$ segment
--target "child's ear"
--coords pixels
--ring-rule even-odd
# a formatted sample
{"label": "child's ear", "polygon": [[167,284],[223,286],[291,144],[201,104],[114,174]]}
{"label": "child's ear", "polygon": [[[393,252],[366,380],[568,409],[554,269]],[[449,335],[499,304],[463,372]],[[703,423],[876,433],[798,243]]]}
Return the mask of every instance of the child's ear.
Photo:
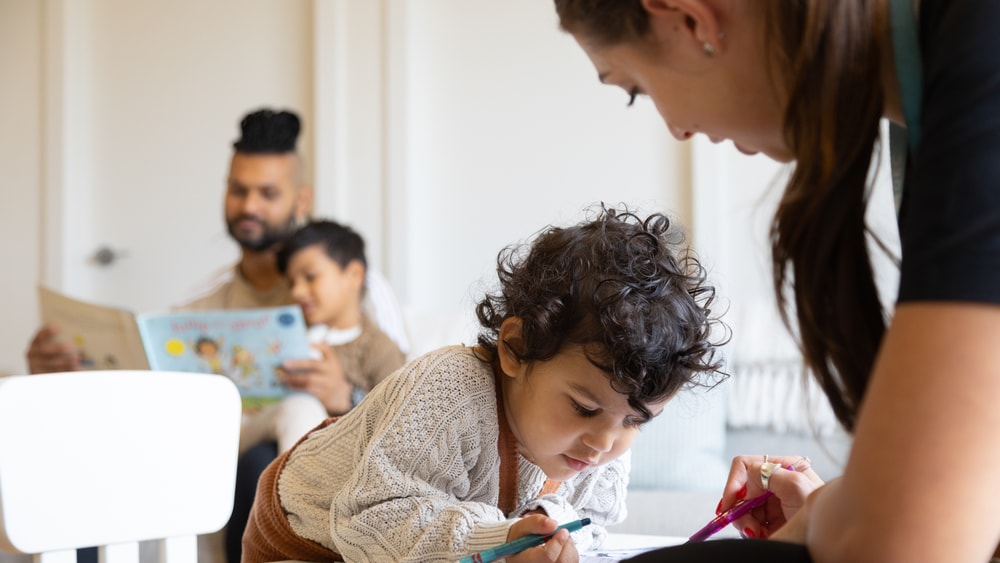
{"label": "child's ear", "polygon": [[497,350],[501,369],[506,376],[518,377],[528,364],[520,359],[523,348],[522,327],[522,320],[518,317],[511,317],[504,320],[501,326],[498,337]]}
{"label": "child's ear", "polygon": [[358,260],[351,260],[344,269],[344,273],[349,276],[352,281],[360,289],[364,284],[366,272],[365,266]]}

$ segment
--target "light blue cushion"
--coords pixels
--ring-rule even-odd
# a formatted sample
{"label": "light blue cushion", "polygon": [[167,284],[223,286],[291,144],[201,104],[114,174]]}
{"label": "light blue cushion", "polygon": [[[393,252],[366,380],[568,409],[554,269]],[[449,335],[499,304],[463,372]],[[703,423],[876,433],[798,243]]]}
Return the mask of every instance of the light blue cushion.
{"label": "light blue cushion", "polygon": [[727,383],[723,382],[713,389],[698,389],[682,392],[668,403],[662,413],[644,426],[632,447],[632,466],[629,490],[660,489],[695,491],[722,491],[728,473],[730,460],[725,458],[726,419],[726,403]]}

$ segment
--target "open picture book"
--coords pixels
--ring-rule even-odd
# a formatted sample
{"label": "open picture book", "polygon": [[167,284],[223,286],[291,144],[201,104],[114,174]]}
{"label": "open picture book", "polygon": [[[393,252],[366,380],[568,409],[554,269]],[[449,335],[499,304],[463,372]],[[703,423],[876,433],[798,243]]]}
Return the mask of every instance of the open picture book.
{"label": "open picture book", "polygon": [[43,323],[58,325],[60,339],[74,347],[81,369],[144,369],[217,374],[231,378],[239,388],[245,409],[252,410],[281,398],[288,392],[280,383],[281,366],[285,360],[310,358],[311,354],[304,320],[299,307],[292,305],[280,307],[235,310],[187,311],[136,314],[124,309],[78,300],[39,285],[39,304]]}

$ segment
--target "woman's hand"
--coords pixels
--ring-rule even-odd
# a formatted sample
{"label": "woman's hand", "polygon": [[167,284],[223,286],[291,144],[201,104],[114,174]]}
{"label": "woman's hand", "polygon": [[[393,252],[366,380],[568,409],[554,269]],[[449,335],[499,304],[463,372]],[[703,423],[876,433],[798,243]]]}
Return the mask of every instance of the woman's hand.
{"label": "woman's hand", "polygon": [[335,351],[327,345],[315,343],[311,346],[320,353],[321,357],[317,359],[290,360],[285,362],[283,366],[286,372],[281,375],[282,383],[293,389],[309,392],[320,400],[331,416],[343,414],[352,409],[351,397],[353,385],[346,377],[339,359]]}
{"label": "woman's hand", "polygon": [[765,463],[765,455],[744,455],[734,458],[722,499],[718,507],[719,513],[729,509],[741,500],[749,500],[762,495],[768,490],[773,494],[762,505],[755,508],[749,513],[733,522],[742,535],[749,537],[767,538],[782,527],[804,506],[809,495],[825,483],[810,467],[808,458],[797,456],[768,456],[767,461],[770,474],[765,488],[761,478],[761,471]]}
{"label": "woman's hand", "polygon": [[[534,563],[538,562],[577,563],[579,559],[579,555],[568,531],[562,528],[541,546],[528,549],[520,553],[506,558],[507,563]],[[558,526],[557,521],[543,514],[529,514],[512,525],[508,533],[507,542],[531,534],[549,535],[554,533]]]}
{"label": "woman's hand", "polygon": [[786,524],[769,537],[773,539],[793,543],[805,544],[811,517],[811,509],[815,504],[815,500],[819,495],[838,494],[836,490],[840,487],[842,477],[831,480],[814,491],[808,497],[803,507],[787,520]]}

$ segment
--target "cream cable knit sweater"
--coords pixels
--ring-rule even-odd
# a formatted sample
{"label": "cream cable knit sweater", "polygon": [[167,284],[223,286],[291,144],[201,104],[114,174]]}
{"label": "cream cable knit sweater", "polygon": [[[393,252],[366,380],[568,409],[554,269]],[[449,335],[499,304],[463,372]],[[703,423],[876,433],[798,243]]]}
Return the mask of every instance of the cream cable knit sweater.
{"label": "cream cable knit sweater", "polygon": [[[375,388],[360,405],[328,428],[318,431],[296,447],[279,478],[279,495],[293,531],[342,555],[346,561],[426,562],[450,561],[504,542],[513,520],[508,520],[498,507],[499,485],[498,425],[494,377],[490,366],[475,357],[471,348],[456,346],[435,351],[410,362]],[[518,461],[518,506],[511,518],[540,507],[561,523],[587,516],[594,523],[572,535],[580,551],[599,546],[606,534],[604,526],[622,521],[626,514],[624,502],[629,470],[628,454],[612,462],[589,470],[562,484],[557,493],[536,498],[546,478],[542,470],[520,457]]]}

